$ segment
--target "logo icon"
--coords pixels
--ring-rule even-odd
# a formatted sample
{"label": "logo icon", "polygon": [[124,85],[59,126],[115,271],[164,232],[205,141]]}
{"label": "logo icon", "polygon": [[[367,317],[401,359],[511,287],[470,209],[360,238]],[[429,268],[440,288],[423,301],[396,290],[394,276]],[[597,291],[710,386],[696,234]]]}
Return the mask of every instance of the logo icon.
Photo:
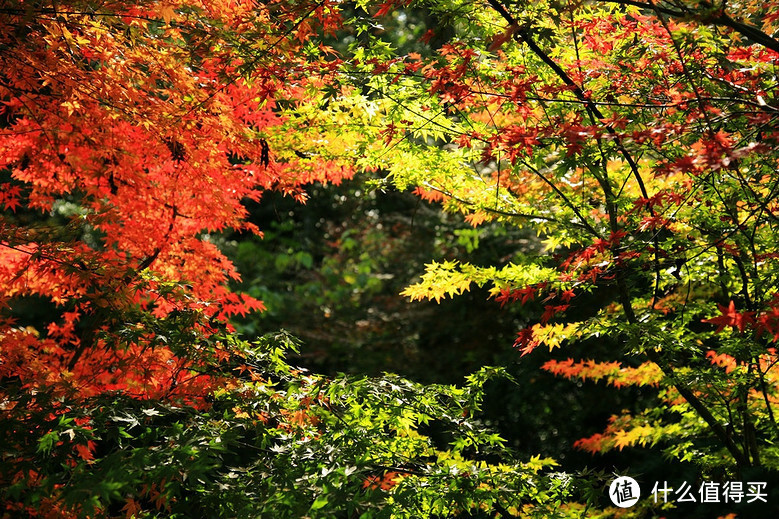
{"label": "logo icon", "polygon": [[630,477],[625,476],[621,476],[612,481],[609,488],[609,496],[614,505],[623,508],[628,508],[634,505],[638,500],[640,496],[640,487],[636,480]]}

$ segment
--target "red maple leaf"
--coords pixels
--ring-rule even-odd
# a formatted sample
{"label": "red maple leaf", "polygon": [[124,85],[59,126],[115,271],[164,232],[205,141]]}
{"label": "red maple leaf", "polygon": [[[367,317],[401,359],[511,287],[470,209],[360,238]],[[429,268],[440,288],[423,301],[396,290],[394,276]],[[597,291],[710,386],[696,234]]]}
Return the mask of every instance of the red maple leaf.
{"label": "red maple leaf", "polygon": [[718,333],[728,326],[736,328],[742,333],[746,325],[754,325],[754,312],[740,312],[736,310],[734,301],[731,300],[727,307],[717,304],[722,315],[712,318],[703,320],[703,322],[709,323],[717,325],[716,333]]}

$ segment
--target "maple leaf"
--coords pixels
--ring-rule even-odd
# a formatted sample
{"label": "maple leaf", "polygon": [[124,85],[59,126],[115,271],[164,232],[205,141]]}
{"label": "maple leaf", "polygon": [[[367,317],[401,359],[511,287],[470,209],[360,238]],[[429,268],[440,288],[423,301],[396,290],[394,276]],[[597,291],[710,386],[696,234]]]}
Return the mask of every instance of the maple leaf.
{"label": "maple leaf", "polygon": [[575,447],[589,452],[593,454],[604,452],[610,447],[610,440],[600,433],[597,433],[589,437],[576,440],[573,445]]}
{"label": "maple leaf", "polygon": [[575,298],[576,296],[575,292],[571,289],[565,289],[560,296],[560,299],[564,302],[569,302]]}
{"label": "maple leaf", "polygon": [[730,373],[735,370],[738,366],[735,358],[730,355],[724,354],[725,353],[719,354],[711,349],[706,353],[706,357],[709,358],[711,363],[720,367],[724,367],[726,373]]}
{"label": "maple leaf", "polygon": [[547,322],[559,313],[565,312],[569,307],[568,303],[561,305],[545,305],[544,309],[544,313],[541,315],[540,320],[543,324]]}
{"label": "maple leaf", "polygon": [[125,503],[121,510],[125,513],[126,518],[130,519],[139,515],[142,510],[142,506],[139,502],[132,498],[128,498]]}
{"label": "maple leaf", "polygon": [[533,329],[529,327],[523,329],[518,332],[517,337],[513,345],[520,350],[522,357],[532,352],[540,343],[535,338]]}
{"label": "maple leaf", "polygon": [[614,446],[619,450],[621,450],[625,447],[629,447],[634,443],[634,439],[632,434],[627,431],[623,430],[617,430],[613,435]]}
{"label": "maple leaf", "polygon": [[719,304],[717,305],[722,315],[712,318],[701,321],[717,325],[716,333],[718,333],[728,326],[735,328],[742,332],[746,326],[754,324],[754,312],[740,312],[736,310],[734,301],[730,300],[728,307]]}
{"label": "maple leaf", "polygon": [[542,365],[541,369],[562,377],[569,378],[573,378],[579,374],[581,367],[579,364],[575,364],[573,358],[569,358],[564,361],[549,360]]}
{"label": "maple leaf", "polygon": [[82,444],[76,444],[75,448],[80,458],[90,463],[94,458],[95,443],[93,441],[89,440],[86,445]]}

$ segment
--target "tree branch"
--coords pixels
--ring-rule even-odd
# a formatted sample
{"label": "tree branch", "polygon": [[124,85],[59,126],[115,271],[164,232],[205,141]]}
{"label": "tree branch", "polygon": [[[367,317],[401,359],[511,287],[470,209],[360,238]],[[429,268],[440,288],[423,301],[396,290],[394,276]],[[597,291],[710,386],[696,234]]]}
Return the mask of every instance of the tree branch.
{"label": "tree branch", "polygon": [[704,24],[727,27],[742,35],[754,43],[779,53],[779,41],[754,26],[735,20],[725,13],[724,9],[719,10],[715,16],[708,16],[702,13],[696,15],[694,11],[687,9],[680,11],[658,6],[656,8],[652,3],[633,0],[603,0],[604,2],[616,4],[633,6],[649,10],[656,10],[664,14],[677,18],[690,18]]}
{"label": "tree branch", "polygon": [[[529,26],[521,27],[514,18],[498,0],[487,0],[490,6],[497,12],[511,25],[517,28],[513,38],[517,41],[523,43],[569,87],[576,98],[582,101],[591,115],[603,123],[607,131],[613,138],[618,150],[630,167],[643,197],[649,198],[648,193],[638,170],[637,164],[625,147],[615,129],[608,124],[603,122],[605,118],[597,106],[585,94],[581,87],[545,52],[538,46],[531,36]],[[749,462],[719,421],[695,394],[676,375],[672,367],[663,361],[659,353],[650,347],[644,350],[648,358],[657,365],[672,382],[679,393],[707,424],[718,439],[731,454],[738,465],[743,466]],[[620,299],[628,322],[632,324],[639,323],[632,306],[632,300],[629,289],[624,278],[624,272],[619,270],[616,278]],[[610,210],[612,225],[616,223],[615,216]],[[646,8],[652,8],[651,4],[646,4]]]}
{"label": "tree branch", "polygon": [[[479,210],[489,213],[507,217],[516,218],[535,219],[547,221],[562,225],[565,224],[580,228],[592,233],[594,231],[586,221],[582,224],[570,221],[562,222],[558,219],[553,217],[529,213],[518,213],[500,210],[496,208],[482,207],[473,202],[461,198],[441,188],[436,187],[426,183],[425,187],[442,194],[466,206],[475,207]],[[598,235],[595,231],[597,237]]]}
{"label": "tree branch", "polygon": [[645,185],[639,171],[637,164],[625,147],[619,135],[611,125],[603,122],[605,117],[596,104],[589,98],[578,84],[544,51],[540,48],[532,37],[528,26],[520,26],[512,15],[496,0],[487,0],[491,7],[497,11],[509,24],[518,28],[512,37],[517,41],[524,44],[545,64],[570,88],[575,97],[581,101],[589,112],[603,124],[608,134],[613,138],[618,150],[628,164],[644,198],[649,198]]}

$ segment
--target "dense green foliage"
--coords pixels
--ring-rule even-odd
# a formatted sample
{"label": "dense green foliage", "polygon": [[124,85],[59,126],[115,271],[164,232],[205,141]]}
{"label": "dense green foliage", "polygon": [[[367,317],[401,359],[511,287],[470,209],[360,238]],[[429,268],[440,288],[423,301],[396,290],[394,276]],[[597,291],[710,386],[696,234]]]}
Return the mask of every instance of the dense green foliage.
{"label": "dense green foliage", "polygon": [[[523,502],[540,504],[538,515],[548,515],[547,502],[563,499],[573,490],[567,477],[540,475],[553,461],[536,459],[523,464],[510,464],[499,437],[468,417],[480,409],[483,383],[501,373],[485,369],[470,377],[466,386],[423,386],[392,376],[373,379],[350,377],[324,378],[288,366],[282,357],[296,347],[289,336],[273,334],[252,345],[226,337],[232,353],[229,363],[248,377],[239,386],[215,392],[207,409],[156,400],[137,400],[116,392],[72,403],[42,392],[33,396],[9,387],[9,402],[20,408],[31,405],[60,409],[56,417],[8,415],[0,429],[20,457],[3,465],[2,478],[16,481],[2,490],[2,496],[48,514],[75,508],[79,516],[110,515],[182,517],[323,517],[360,515],[366,517],[413,517],[456,513],[493,506],[513,508]],[[72,451],[87,453],[74,463]],[[24,428],[39,430],[39,436],[29,436]],[[56,503],[47,496],[59,495]]]}

